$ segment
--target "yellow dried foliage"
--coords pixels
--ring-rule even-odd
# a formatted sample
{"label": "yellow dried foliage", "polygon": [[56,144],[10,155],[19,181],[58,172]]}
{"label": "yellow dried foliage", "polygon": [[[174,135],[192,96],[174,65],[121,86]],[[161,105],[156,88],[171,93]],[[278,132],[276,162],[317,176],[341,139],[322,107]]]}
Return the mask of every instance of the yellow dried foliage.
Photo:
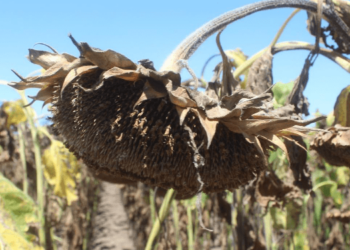
{"label": "yellow dried foliage", "polygon": [[8,116],[7,123],[7,127],[9,127],[12,125],[16,125],[26,121],[27,119],[23,109],[23,102],[22,100],[18,100],[16,101],[10,102],[6,102],[3,104],[3,108],[6,113]]}
{"label": "yellow dried foliage", "polygon": [[77,200],[77,196],[75,192],[76,182],[81,177],[80,172],[80,166],[75,156],[66,149],[62,142],[56,140],[52,140],[50,148],[46,149],[42,157],[42,161],[44,165],[44,174],[46,179],[50,185],[54,186],[54,194],[67,200],[69,206],[73,201]]}

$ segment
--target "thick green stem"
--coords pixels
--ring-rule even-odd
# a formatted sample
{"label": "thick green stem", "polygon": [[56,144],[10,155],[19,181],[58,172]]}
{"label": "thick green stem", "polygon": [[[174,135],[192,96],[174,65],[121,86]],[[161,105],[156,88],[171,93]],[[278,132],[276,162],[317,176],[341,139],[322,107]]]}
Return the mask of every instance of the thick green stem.
{"label": "thick green stem", "polygon": [[165,218],[168,213],[171,203],[174,198],[176,194],[176,191],[172,189],[169,189],[166,194],[164,198],[164,200],[161,206],[159,213],[159,217],[157,218],[156,219],[154,224],[153,225],[151,232],[149,236],[145,250],[152,250],[152,248],[154,241],[158,234],[160,230],[161,225],[163,222]]}

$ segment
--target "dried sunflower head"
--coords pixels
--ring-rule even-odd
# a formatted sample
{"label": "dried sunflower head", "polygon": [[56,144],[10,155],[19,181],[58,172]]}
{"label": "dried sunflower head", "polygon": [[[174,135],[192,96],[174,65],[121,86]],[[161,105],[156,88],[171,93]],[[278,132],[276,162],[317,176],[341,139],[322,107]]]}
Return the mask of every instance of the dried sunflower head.
{"label": "dried sunflower head", "polygon": [[65,145],[80,158],[82,158],[91,171],[98,177],[112,182],[141,181],[152,186],[158,186],[166,189],[173,188],[178,191],[178,198],[190,197],[199,191],[214,192],[236,188],[249,182],[267,165],[266,158],[269,149],[279,147],[288,151],[280,138],[291,140],[292,136],[303,135],[298,127],[307,125],[316,120],[305,121],[286,118],[278,116],[279,111],[272,111],[270,103],[273,95],[268,90],[258,95],[245,90],[240,89],[228,68],[229,63],[222,50],[224,78],[220,90],[208,88],[206,92],[202,92],[181,86],[181,79],[179,74],[172,71],[157,72],[147,60],[137,65],[124,56],[111,50],[103,51],[92,47],[85,43],[78,43],[73,40],[80,52],[79,58],[66,54],[61,54],[29,49],[29,60],[45,69],[44,74],[36,77],[21,78],[20,82],[11,83],[11,86],[18,89],[40,88],[39,93],[32,99],[44,101],[44,104],[52,103],[53,125],[54,130],[63,136]]}

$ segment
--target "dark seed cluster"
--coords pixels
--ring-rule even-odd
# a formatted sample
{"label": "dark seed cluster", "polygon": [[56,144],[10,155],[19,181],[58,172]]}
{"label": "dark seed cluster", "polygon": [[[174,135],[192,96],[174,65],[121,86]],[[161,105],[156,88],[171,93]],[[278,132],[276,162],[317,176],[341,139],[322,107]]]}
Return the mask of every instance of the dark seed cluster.
{"label": "dark seed cluster", "polygon": [[[93,173],[100,178],[111,182],[136,181],[141,181],[151,186],[158,186],[165,189],[173,188],[178,191],[178,198],[185,198],[196,194],[200,187],[197,174],[204,183],[203,191],[208,193],[221,191],[227,189],[233,189],[245,184],[254,178],[258,172],[264,168],[264,163],[259,157],[255,146],[247,142],[242,135],[231,132],[223,125],[219,123],[215,136],[209,149],[207,149],[207,141],[205,133],[197,117],[193,113],[188,114],[182,127],[179,123],[179,117],[175,107],[167,98],[155,99],[144,101],[141,105],[134,107],[142,92],[144,80],[134,83],[115,78],[105,80],[103,87],[88,93],[79,87],[90,88],[98,81],[101,71],[84,74],[77,82],[69,85],[61,97],[59,85],[54,92],[53,111],[53,127],[56,132],[64,137],[65,144],[77,157],[82,158]],[[189,133],[184,127],[189,126],[193,133],[196,146],[200,155],[204,160],[204,164],[197,169],[194,165],[194,150],[191,146]]]}

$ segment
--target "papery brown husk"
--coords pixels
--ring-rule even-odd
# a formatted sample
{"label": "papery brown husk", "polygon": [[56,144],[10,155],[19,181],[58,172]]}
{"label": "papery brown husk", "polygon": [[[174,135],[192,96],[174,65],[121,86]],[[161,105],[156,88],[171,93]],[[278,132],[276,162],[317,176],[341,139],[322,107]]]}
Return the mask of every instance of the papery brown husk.
{"label": "papery brown husk", "polygon": [[[140,80],[135,83],[116,78],[105,80],[103,87],[88,94],[77,85],[88,88],[95,84],[103,70],[83,74],[79,81],[68,85],[60,98],[60,86],[56,85],[53,98],[52,119],[54,129],[65,138],[67,147],[78,156],[82,158],[91,171],[98,177],[113,182],[118,182],[122,179],[133,181],[141,181],[151,186],[158,186],[166,189],[173,188],[178,191],[177,198],[184,198],[192,196],[198,192],[200,185],[198,174],[204,183],[203,191],[208,193],[222,191],[226,189],[233,189],[245,184],[256,176],[258,172],[265,168],[264,163],[255,146],[246,141],[242,134],[233,133],[220,122],[217,126],[217,131],[209,149],[207,149],[207,136],[196,114],[190,113],[186,116],[182,127],[179,123],[179,116],[174,105],[170,101],[168,97],[143,101],[139,106],[134,107],[142,92],[146,80]],[[189,127],[195,135],[194,139],[200,155],[204,157],[205,164],[197,170],[194,165],[194,152],[189,143],[189,133],[184,129],[185,125]]]}

